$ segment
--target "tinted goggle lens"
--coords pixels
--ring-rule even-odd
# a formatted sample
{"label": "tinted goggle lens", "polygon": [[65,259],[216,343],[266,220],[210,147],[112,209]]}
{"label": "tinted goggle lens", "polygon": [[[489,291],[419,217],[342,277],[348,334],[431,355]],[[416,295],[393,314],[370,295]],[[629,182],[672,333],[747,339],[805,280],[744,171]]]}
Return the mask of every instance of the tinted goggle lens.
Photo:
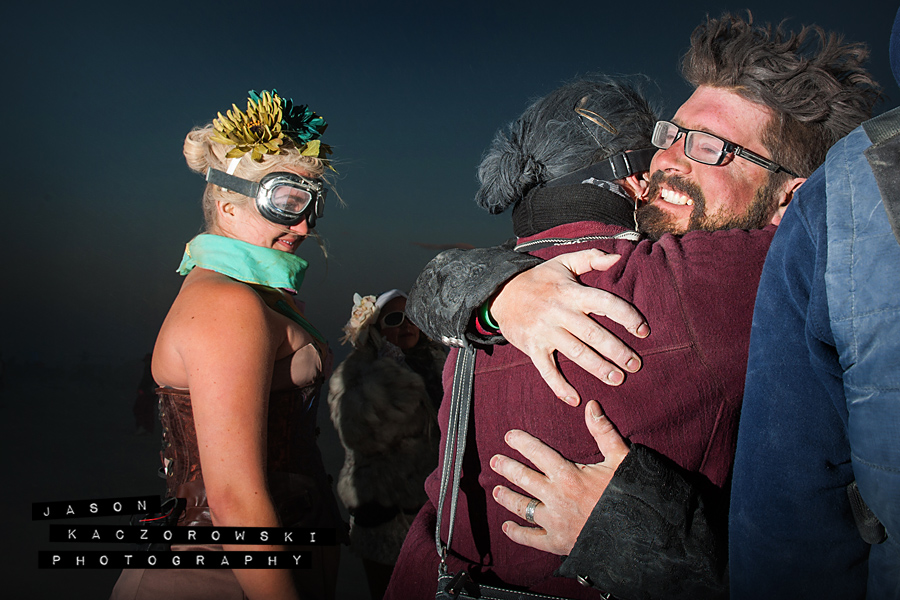
{"label": "tinted goggle lens", "polygon": [[271,191],[270,199],[270,203],[273,209],[291,215],[299,215],[305,211],[313,200],[313,196],[308,190],[302,189],[289,185],[279,185]]}
{"label": "tinted goggle lens", "polygon": [[315,226],[316,219],[322,217],[326,192],[321,180],[313,180],[287,173],[274,173],[266,176],[261,180],[257,200],[257,205],[262,215],[269,220],[285,226],[292,226],[306,219],[311,227]]}
{"label": "tinted goggle lens", "polygon": [[405,313],[402,311],[396,311],[387,314],[382,317],[380,324],[382,328],[391,328],[400,326],[405,321]]}

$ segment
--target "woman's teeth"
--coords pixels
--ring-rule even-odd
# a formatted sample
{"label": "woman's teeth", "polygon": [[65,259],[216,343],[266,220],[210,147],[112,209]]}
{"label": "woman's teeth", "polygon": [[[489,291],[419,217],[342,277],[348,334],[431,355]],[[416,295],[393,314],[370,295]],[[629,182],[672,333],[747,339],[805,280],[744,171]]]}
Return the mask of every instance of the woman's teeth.
{"label": "woman's teeth", "polygon": [[673,190],[662,188],[660,194],[662,200],[669,203],[677,205],[684,205],[693,206],[693,200],[686,196]]}

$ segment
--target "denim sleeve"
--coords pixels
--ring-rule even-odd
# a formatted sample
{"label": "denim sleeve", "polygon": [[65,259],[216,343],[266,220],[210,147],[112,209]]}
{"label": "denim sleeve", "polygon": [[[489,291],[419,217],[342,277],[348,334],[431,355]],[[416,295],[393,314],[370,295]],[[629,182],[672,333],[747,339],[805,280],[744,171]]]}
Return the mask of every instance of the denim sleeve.
{"label": "denim sleeve", "polygon": [[696,473],[689,473],[653,450],[635,443],[612,479],[582,530],[572,551],[559,569],[558,574],[587,581],[594,587],[624,600],[683,599],[727,598],[727,518],[724,508],[727,504],[726,492],[717,488]]}
{"label": "denim sleeve", "polygon": [[542,262],[539,258],[514,251],[510,244],[482,249],[462,250],[456,249],[444,251],[427,264],[410,291],[406,310],[410,318],[427,336],[446,345],[461,347],[464,339],[483,344],[492,344],[505,341],[501,335],[486,337],[474,330],[474,318],[477,310],[487,300],[507,281],[516,275]]}
{"label": "denim sleeve", "polygon": [[[868,596],[876,598],[900,598],[900,448],[897,443],[900,424],[900,371],[897,367],[900,354],[900,251],[886,206],[900,199],[900,134],[872,144],[863,130],[856,130],[830,149],[825,165],[827,176],[828,254],[825,278],[831,324],[843,372],[843,383],[849,415],[847,428],[854,473],[862,497],[887,530],[887,541],[877,534],[866,537],[874,542],[869,555]],[[894,121],[900,120],[899,110],[894,112]]]}
{"label": "denim sleeve", "polygon": [[867,548],[849,516],[846,487],[853,479],[845,428],[847,415],[836,354],[830,328],[824,282],[825,258],[825,177],[818,170],[800,189],[776,232],[763,270],[754,312],[744,399],[740,419],[732,488],[729,531],[730,583],[732,599],[864,598]]}

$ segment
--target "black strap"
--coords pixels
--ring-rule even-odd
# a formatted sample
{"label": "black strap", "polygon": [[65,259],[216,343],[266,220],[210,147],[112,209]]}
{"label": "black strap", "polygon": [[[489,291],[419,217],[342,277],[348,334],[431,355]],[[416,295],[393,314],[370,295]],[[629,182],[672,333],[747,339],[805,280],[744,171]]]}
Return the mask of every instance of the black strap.
{"label": "black strap", "polygon": [[853,516],[859,532],[863,540],[870,545],[882,544],[887,538],[887,534],[885,528],[878,518],[868,506],[859,491],[857,483],[855,480],[847,486],[847,492]]}
{"label": "black strap", "polygon": [[900,107],[898,107],[864,122],[862,126],[869,138],[873,144],[878,144],[900,133]]}
{"label": "black strap", "polygon": [[[567,600],[567,599],[534,592],[507,589],[477,584],[473,581],[466,571],[461,571],[455,575],[447,574],[439,576],[436,600]],[[605,600],[615,600],[611,595],[599,593],[598,598]]]}
{"label": "black strap", "polygon": [[[446,559],[452,540],[470,411],[473,398],[473,385],[476,349],[469,344],[459,350],[457,354],[450,405],[450,412],[443,458],[440,492],[437,510],[435,534],[436,547],[440,560],[436,600],[567,600],[556,596],[552,596],[531,592],[518,591],[482,585],[474,582],[465,570],[453,574],[449,572]],[[444,504],[448,489],[450,489],[449,525],[446,545],[441,541],[441,528]],[[602,598],[611,599],[608,594]]]}
{"label": "black strap", "polygon": [[[476,348],[468,344],[458,351],[455,368],[446,441],[443,456],[443,463],[439,501],[437,511],[435,538],[437,551],[441,561],[439,574],[447,574],[446,556],[452,539],[467,431],[472,397]],[[448,536],[445,546],[441,539],[441,526],[445,497],[452,478]]]}
{"label": "black strap", "polygon": [[612,181],[619,179],[641,172],[649,170],[650,163],[653,156],[657,151],[656,147],[620,153],[578,170],[556,178],[545,183],[543,187],[553,187],[561,185],[568,185],[580,183],[591,177],[601,180]]}
{"label": "black strap", "polygon": [[255,199],[259,190],[259,183],[243,179],[213,168],[208,168],[206,176],[206,181],[213,184],[226,189]]}
{"label": "black strap", "polygon": [[900,108],[896,108],[890,111],[863,123],[863,128],[873,144],[864,151],[878,186],[887,216],[896,239],[900,244],[900,167],[900,118]]}

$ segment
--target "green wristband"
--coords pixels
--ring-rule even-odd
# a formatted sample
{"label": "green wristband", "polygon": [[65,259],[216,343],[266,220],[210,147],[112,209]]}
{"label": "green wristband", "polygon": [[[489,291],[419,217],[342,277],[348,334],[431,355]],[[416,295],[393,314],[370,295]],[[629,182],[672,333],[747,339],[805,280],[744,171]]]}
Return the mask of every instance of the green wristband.
{"label": "green wristband", "polygon": [[498,332],[500,331],[500,327],[494,320],[490,312],[490,300],[489,300],[482,304],[479,310],[479,314],[482,322],[486,329],[492,329]]}

